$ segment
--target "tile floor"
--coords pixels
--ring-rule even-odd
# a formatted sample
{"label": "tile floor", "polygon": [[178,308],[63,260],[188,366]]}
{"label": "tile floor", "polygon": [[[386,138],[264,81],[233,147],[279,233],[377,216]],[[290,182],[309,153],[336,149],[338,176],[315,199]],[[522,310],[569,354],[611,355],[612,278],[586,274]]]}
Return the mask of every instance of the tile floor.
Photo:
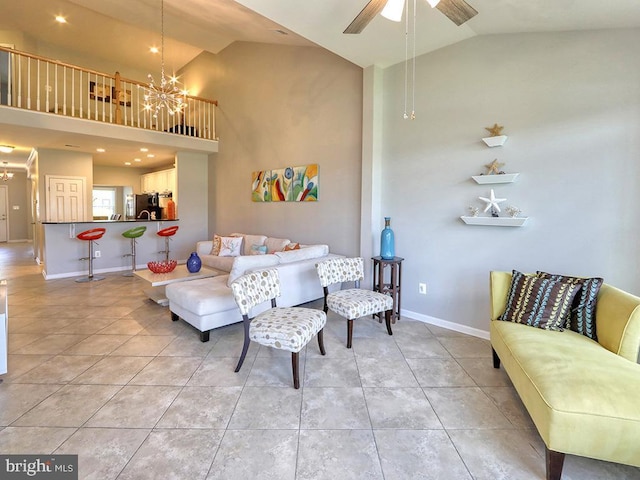
{"label": "tile floor", "polygon": [[[0,246],[0,277],[9,279],[10,305],[9,371],[0,387],[0,453],[78,453],[81,479],[277,479],[384,479],[388,480],[427,479],[543,479],[545,475],[542,443],[503,370],[492,369],[489,342],[407,319],[395,324],[393,337],[388,336],[383,325],[367,318],[356,323],[353,350],[345,349],[346,322],[331,314],[325,331],[326,357],[321,356],[314,340],[301,355],[301,389],[292,389],[289,353],[252,345],[240,374],[233,371],[243,341],[240,324],[216,330],[208,343],[201,343],[196,332],[184,322],[171,322],[168,310],[148,301],[141,292],[143,281],[111,273],[103,282],[79,284],[70,279],[45,281],[32,261],[30,245],[12,244]],[[563,480],[640,479],[640,469],[567,455]],[[309,305],[320,309],[320,301]]]}

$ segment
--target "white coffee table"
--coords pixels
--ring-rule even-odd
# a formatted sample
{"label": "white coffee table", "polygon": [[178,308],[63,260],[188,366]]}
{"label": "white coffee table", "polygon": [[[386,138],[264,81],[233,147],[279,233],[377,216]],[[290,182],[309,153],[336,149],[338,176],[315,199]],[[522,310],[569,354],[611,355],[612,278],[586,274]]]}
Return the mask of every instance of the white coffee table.
{"label": "white coffee table", "polygon": [[181,282],[205,278],[212,277],[222,274],[223,272],[206,267],[201,267],[200,271],[193,273],[189,272],[185,264],[179,264],[172,272],[166,273],[154,273],[147,269],[134,271],[134,275],[150,283],[152,288],[145,290],[145,294],[151,299],[162,306],[167,306],[170,301],[166,298],[164,286],[173,283]]}

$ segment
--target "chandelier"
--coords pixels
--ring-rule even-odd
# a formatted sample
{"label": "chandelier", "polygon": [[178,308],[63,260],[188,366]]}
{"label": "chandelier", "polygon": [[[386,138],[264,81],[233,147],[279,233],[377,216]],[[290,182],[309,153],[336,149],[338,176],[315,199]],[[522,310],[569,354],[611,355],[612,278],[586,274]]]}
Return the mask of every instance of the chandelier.
{"label": "chandelier", "polygon": [[4,167],[4,171],[1,176],[0,174],[0,179],[5,182],[13,178],[14,174],[9,172],[7,172],[7,168],[8,162],[4,161],[6,162],[3,162]]}
{"label": "chandelier", "polygon": [[164,59],[164,0],[161,0],[161,75],[159,84],[155,83],[153,76],[149,73],[148,78],[150,82],[147,88],[145,89],[143,109],[151,113],[154,118],[157,118],[159,113],[164,109],[171,115],[180,114],[187,106],[186,100],[187,90],[180,90],[178,79],[175,75],[170,77],[165,76]]}

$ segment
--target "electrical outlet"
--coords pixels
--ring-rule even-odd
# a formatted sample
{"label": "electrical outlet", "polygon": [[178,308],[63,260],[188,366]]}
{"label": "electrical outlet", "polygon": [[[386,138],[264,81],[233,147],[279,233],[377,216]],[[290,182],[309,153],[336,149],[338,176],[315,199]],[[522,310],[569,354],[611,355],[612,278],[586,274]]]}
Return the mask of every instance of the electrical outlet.
{"label": "electrical outlet", "polygon": [[95,258],[100,258],[101,256],[101,252],[99,251],[95,251],[94,254]]}
{"label": "electrical outlet", "polygon": [[426,295],[426,283],[419,283],[419,293],[425,295]]}

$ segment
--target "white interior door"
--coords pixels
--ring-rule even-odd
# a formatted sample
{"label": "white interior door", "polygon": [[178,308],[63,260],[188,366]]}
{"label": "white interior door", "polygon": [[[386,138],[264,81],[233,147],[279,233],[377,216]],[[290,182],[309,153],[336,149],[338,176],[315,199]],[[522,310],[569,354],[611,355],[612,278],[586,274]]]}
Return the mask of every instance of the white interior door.
{"label": "white interior door", "polygon": [[47,176],[47,196],[45,209],[47,221],[54,222],[81,222],[85,221],[86,190],[86,177],[54,176]]}
{"label": "white interior door", "polygon": [[8,217],[7,212],[8,194],[8,190],[6,185],[0,185],[0,242],[8,242]]}

